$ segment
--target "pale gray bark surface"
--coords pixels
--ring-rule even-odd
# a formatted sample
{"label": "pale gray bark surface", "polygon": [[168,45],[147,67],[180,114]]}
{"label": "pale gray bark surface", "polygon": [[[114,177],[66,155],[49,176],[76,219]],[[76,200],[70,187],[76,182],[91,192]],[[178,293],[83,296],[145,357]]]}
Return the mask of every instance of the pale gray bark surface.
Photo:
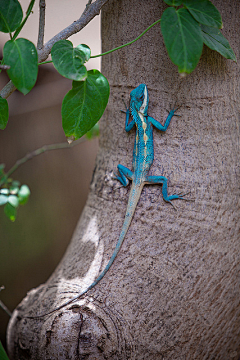
{"label": "pale gray bark surface", "polygon": [[[111,90],[109,103],[102,120],[100,146],[88,201],[67,252],[57,269],[47,283],[29,293],[14,313],[8,329],[8,347],[12,359],[160,359],[179,360],[206,359],[237,360],[240,356],[240,305],[239,182],[239,65],[225,59],[205,48],[200,63],[194,73],[183,79],[179,78],[176,67],[168,59],[158,25],[132,46],[104,57],[102,71],[108,78]],[[120,232],[128,199],[129,189],[116,189],[116,182],[110,180],[111,171],[120,163],[131,168],[132,154],[135,132],[126,134],[124,128],[125,116],[118,111],[123,108],[122,95],[127,99],[131,90],[143,82],[147,84],[150,98],[149,114],[163,123],[167,115],[166,110],[176,102],[183,105],[179,112],[183,117],[174,117],[167,132],[163,134],[154,130],[155,158],[151,174],[166,176],[169,180],[169,193],[190,191],[190,196],[195,202],[175,201],[177,212],[162,199],[160,186],[145,186],[131,226],[118,257],[110,270],[99,284],[83,299],[45,318],[33,320],[24,319],[24,315],[44,313],[63,303],[89,285],[109,260]],[[102,22],[103,52],[134,38],[153,22],[160,17],[165,6],[158,0],[109,1],[104,8]],[[224,32],[239,59],[239,0],[228,2],[219,0],[214,2],[222,14],[224,25]]]}

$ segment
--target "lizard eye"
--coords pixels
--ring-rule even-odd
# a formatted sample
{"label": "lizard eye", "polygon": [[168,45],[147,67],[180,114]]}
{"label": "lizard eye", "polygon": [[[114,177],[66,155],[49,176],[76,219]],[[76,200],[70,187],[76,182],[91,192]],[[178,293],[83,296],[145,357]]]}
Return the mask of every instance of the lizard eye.
{"label": "lizard eye", "polygon": [[142,94],[139,98],[139,100],[143,101],[144,97],[144,94]]}

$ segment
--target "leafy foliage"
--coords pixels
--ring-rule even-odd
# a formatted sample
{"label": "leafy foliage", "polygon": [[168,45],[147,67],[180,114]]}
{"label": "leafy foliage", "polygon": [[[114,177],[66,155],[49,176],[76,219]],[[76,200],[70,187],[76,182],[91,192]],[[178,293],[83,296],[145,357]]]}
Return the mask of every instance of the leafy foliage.
{"label": "leafy foliage", "polygon": [[84,65],[85,62],[88,61],[91,55],[91,50],[87,45],[82,44],[75,48],[73,48],[73,44],[67,40],[61,40],[54,44],[51,53],[54,66],[62,76],[74,80],[72,84],[72,90],[69,91],[64,98],[62,105],[62,124],[66,137],[70,139],[71,141],[79,138],[86,134],[98,121],[101,117],[107,105],[110,91],[107,79],[97,70],[88,71]]}
{"label": "leafy foliage", "polygon": [[[68,40],[60,40],[53,45],[51,53],[54,66],[61,75],[75,81],[72,91],[69,92],[64,99],[62,110],[63,116],[63,128],[67,136],[77,139],[87,133],[96,123],[102,115],[108,102],[109,92],[109,85],[106,78],[102,74],[95,69],[88,73],[84,63],[90,59],[91,51],[87,45],[82,44],[73,49],[72,43]],[[3,63],[11,67],[7,71],[10,78],[17,89],[25,95],[32,89],[36,82],[38,71],[38,58],[37,51],[33,43],[26,39],[20,38],[16,39],[31,12],[35,0],[31,0],[24,20],[22,20],[23,16],[23,12],[20,3],[16,0],[1,0],[0,5],[0,31],[7,32],[10,34],[11,40],[7,41],[3,49]],[[6,99],[0,98],[0,130],[6,128],[8,117],[8,105]],[[72,92],[76,94],[75,102],[71,96]],[[73,104],[77,107],[69,109],[69,104]],[[74,115],[72,119],[69,113]],[[14,36],[10,33],[15,31]],[[80,112],[77,116],[78,109]]]}
{"label": "leafy foliage", "polygon": [[[219,12],[209,0],[189,0],[179,1],[163,0],[169,5],[176,6],[165,9],[161,19],[161,29],[166,47],[170,58],[174,64],[176,64],[180,73],[191,73],[197,65],[202,52],[203,43],[212,49],[218,52],[226,58],[236,61],[235,55],[228,42],[221,33],[219,29],[222,28],[222,20]],[[175,7],[180,5],[183,4],[183,7],[176,9]]]}
{"label": "leafy foliage", "polygon": [[4,206],[4,211],[6,215],[10,220],[14,222],[16,220],[17,210],[18,207],[27,203],[30,195],[30,190],[27,185],[20,186],[19,181],[13,180],[7,177],[4,171],[4,164],[0,164],[0,182],[1,186],[0,193],[0,206]]}

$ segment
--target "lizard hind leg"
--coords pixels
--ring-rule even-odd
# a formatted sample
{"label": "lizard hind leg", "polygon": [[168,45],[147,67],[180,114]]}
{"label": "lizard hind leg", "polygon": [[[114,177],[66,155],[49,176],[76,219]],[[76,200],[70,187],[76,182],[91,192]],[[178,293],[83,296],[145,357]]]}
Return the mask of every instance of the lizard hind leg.
{"label": "lizard hind leg", "polygon": [[114,172],[114,179],[118,180],[125,188],[129,183],[129,179],[132,180],[133,176],[133,172],[131,170],[124,166],[120,164],[117,166],[118,168],[119,175],[116,175]]}
{"label": "lizard hind leg", "polygon": [[180,193],[178,194],[168,195],[168,187],[167,183],[168,179],[166,177],[162,176],[147,176],[146,182],[144,183],[149,184],[162,184],[162,194],[165,201],[170,203],[173,207],[176,211],[177,210],[175,206],[173,205],[172,200],[178,199],[188,201],[192,201],[192,199],[186,199],[185,196],[189,193],[184,194]]}

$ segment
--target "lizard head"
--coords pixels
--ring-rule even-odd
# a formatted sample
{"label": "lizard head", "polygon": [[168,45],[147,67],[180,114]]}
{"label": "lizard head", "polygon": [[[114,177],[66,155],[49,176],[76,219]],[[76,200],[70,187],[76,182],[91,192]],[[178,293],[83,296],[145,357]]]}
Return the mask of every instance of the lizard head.
{"label": "lizard head", "polygon": [[140,84],[138,87],[131,91],[130,96],[130,106],[131,110],[135,110],[135,111],[139,112],[145,116],[147,115],[148,105],[149,100],[148,95],[147,86],[144,84]]}

